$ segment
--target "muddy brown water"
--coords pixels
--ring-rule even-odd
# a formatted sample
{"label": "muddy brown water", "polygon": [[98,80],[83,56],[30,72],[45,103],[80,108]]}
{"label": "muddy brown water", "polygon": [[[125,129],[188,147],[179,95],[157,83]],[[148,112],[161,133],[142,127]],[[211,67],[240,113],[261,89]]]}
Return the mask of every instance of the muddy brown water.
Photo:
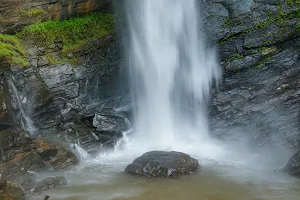
{"label": "muddy brown water", "polygon": [[225,164],[213,161],[210,161],[203,164],[199,171],[187,176],[183,176],[176,179],[148,178],[131,176],[124,173],[123,170],[126,166],[125,161],[119,162],[116,160],[107,164],[93,161],[77,167],[69,171],[56,175],[62,175],[66,177],[68,181],[68,186],[45,192],[37,196],[32,196],[28,199],[39,200],[43,199],[44,195],[49,195],[51,200],[300,200],[300,180],[282,173],[271,167],[249,168],[232,164]]}

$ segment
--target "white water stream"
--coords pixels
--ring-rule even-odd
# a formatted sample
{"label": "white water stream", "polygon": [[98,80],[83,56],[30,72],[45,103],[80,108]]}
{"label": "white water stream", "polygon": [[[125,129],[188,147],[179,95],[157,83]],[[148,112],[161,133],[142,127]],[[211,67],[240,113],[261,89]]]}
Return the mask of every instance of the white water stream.
{"label": "white water stream", "polygon": [[[18,106],[20,110],[21,116],[21,122],[24,129],[24,130],[28,131],[33,137],[37,132],[37,129],[34,124],[32,120],[27,114],[24,108],[21,100],[20,97],[18,90],[14,82],[14,78],[12,76],[10,81],[7,82],[9,83],[11,87],[15,97],[17,101]],[[26,102],[26,99],[25,100]]]}

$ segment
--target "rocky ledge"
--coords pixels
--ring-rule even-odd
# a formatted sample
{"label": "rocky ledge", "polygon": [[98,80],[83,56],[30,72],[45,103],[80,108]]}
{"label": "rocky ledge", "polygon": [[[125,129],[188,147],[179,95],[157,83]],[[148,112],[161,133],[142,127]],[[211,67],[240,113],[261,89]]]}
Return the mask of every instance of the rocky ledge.
{"label": "rocky ledge", "polygon": [[180,175],[189,174],[197,170],[199,166],[198,160],[195,159],[184,153],[172,151],[171,152],[161,151],[152,151],[146,153],[139,157],[134,160],[132,164],[129,164],[124,171],[130,174],[150,177],[154,177],[171,178],[176,177]]}
{"label": "rocky ledge", "polygon": [[[66,185],[65,179],[61,178],[49,178],[37,183],[36,179],[37,175],[42,172],[48,172],[65,170],[72,167],[78,163],[77,157],[67,145],[61,144],[59,142],[49,141],[41,137],[33,138],[25,132],[17,128],[12,128],[6,130],[0,131],[0,150],[1,154],[0,161],[0,198],[2,194],[4,199],[8,196],[13,196],[14,198],[9,199],[24,199],[22,198],[18,198],[13,194],[9,194],[16,191],[18,195],[24,192],[26,194],[34,192],[36,193],[44,190],[53,188],[56,186]],[[3,189],[1,189],[1,183],[8,185],[10,189],[6,191],[7,186]]]}

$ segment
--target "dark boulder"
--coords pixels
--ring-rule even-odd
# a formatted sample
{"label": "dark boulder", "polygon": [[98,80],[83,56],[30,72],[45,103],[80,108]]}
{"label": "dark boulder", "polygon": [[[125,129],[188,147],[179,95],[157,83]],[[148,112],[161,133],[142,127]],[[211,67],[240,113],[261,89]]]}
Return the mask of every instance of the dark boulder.
{"label": "dark boulder", "polygon": [[93,126],[97,128],[96,129],[95,133],[97,137],[103,146],[110,147],[114,146],[115,143],[117,139],[122,137],[122,132],[123,132],[129,129],[129,123],[126,117],[121,116],[112,109],[105,109],[104,111],[100,113],[96,113],[93,119]]}
{"label": "dark boulder", "polygon": [[189,174],[192,172],[197,170],[199,166],[198,160],[195,159],[184,153],[172,151],[171,152],[161,151],[152,151],[146,153],[139,157],[134,160],[132,164],[129,164],[124,171],[130,174],[151,177],[162,177],[166,178],[170,177],[174,177],[185,174]]}
{"label": "dark boulder", "polygon": [[124,117],[116,115],[112,113],[105,113],[107,112],[103,113],[95,114],[95,116],[93,120],[93,126],[96,127],[96,131],[98,132],[116,135],[117,137],[123,131],[124,131],[128,129],[128,126]]}
{"label": "dark boulder", "polygon": [[284,172],[293,176],[297,176],[300,177],[300,151],[299,151],[291,157],[286,164],[283,169]]}
{"label": "dark boulder", "polygon": [[58,151],[56,145],[53,144],[46,141],[42,138],[38,137],[35,141],[36,148],[38,153],[42,158],[42,159],[46,160],[50,160],[52,157],[56,156]]}
{"label": "dark boulder", "polygon": [[67,180],[63,177],[48,177],[44,179],[40,181],[39,181],[34,189],[34,192],[37,193],[41,193],[43,191],[49,190],[55,188],[59,186],[66,186],[67,184]]}
{"label": "dark boulder", "polygon": [[71,151],[66,148],[62,147],[60,147],[59,146],[57,155],[50,160],[49,163],[53,168],[55,170],[65,170],[70,168],[77,164],[79,161],[76,155]]}

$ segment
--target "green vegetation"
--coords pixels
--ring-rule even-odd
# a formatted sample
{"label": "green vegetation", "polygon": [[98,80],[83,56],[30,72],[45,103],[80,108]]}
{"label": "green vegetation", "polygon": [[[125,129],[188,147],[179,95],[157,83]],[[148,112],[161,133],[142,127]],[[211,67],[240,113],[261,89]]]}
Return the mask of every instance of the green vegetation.
{"label": "green vegetation", "polygon": [[238,54],[235,54],[230,58],[227,60],[236,60],[241,59],[245,56],[244,55],[240,53],[236,53]]}
{"label": "green vegetation", "polygon": [[296,28],[297,33],[300,33],[300,24],[298,24],[297,23]]}
{"label": "green vegetation", "polygon": [[265,67],[265,64],[269,61],[273,59],[270,57],[265,57],[259,64],[259,65],[255,67],[258,69]]}
{"label": "green vegetation", "polygon": [[[76,52],[84,48],[90,40],[106,36],[110,34],[114,31],[114,16],[111,14],[96,13],[92,13],[91,15],[84,17],[73,18],[69,20],[60,21],[56,21],[38,22],[32,25],[26,27],[17,35],[24,39],[34,41],[38,45],[47,47],[53,44],[58,39],[62,41],[63,45],[62,53],[64,57],[69,53]],[[76,57],[70,59],[64,58],[57,60],[51,55],[47,52],[46,57],[51,64],[56,64],[67,61],[74,63],[78,63]]]}
{"label": "green vegetation", "polygon": [[[32,41],[35,45],[47,47],[54,43],[58,39],[62,40],[63,46],[62,52],[64,56],[71,52],[75,52],[80,50],[92,39],[106,36],[112,33],[114,29],[114,16],[110,14],[94,13],[88,16],[79,18],[73,18],[69,20],[61,21],[35,22],[35,24],[27,26],[19,33],[15,36],[10,35],[0,34],[0,61],[3,60],[11,64],[22,66],[28,66],[29,64],[26,58],[25,48],[20,41]],[[75,63],[79,60],[75,57],[69,59],[65,58],[57,59],[50,53],[46,51],[46,57],[50,63],[55,64],[67,61],[73,63]],[[29,16],[27,17],[36,16],[45,13],[45,11],[41,9],[36,8],[34,9],[20,11],[23,16]]]}
{"label": "green vegetation", "polygon": [[22,66],[28,66],[29,64],[25,57],[26,57],[25,48],[21,43],[19,39],[15,36],[3,34],[0,34],[0,60],[3,60],[11,64]]}
{"label": "green vegetation", "polygon": [[231,26],[232,24],[232,22],[231,22],[229,17],[227,17],[226,16],[225,21],[223,26],[226,28]]}
{"label": "green vegetation", "polygon": [[112,33],[114,25],[114,17],[110,14],[94,13],[88,16],[80,18],[73,18],[69,20],[62,21],[58,21],[38,22],[32,25],[25,27],[20,34],[23,38],[30,39],[35,41],[41,45],[45,46],[53,44],[57,38],[61,39],[64,45],[71,49],[75,46],[79,44],[83,44],[82,41],[86,41],[91,39],[100,37],[105,36]]}
{"label": "green vegetation", "polygon": [[20,15],[24,17],[29,17],[38,16],[46,13],[45,10],[44,10],[40,8],[30,8],[32,9],[24,10],[20,10]]}

